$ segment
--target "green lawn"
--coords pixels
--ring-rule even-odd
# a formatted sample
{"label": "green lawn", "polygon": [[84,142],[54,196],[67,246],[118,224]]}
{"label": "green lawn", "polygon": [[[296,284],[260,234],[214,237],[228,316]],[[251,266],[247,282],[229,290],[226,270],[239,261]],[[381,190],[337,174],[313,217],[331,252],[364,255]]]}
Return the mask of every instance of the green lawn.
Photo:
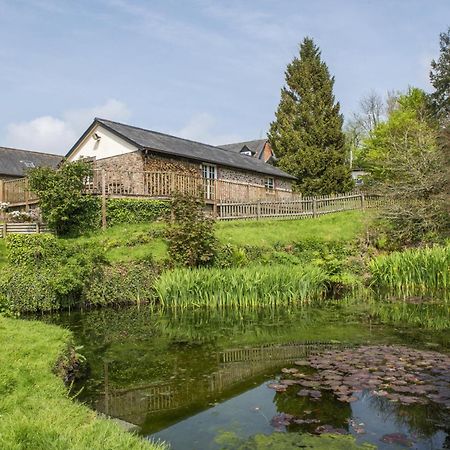
{"label": "green lawn", "polygon": [[167,246],[163,239],[158,237],[153,237],[152,233],[160,231],[164,228],[164,224],[157,222],[142,224],[137,224],[119,225],[111,227],[104,231],[97,231],[81,237],[76,238],[77,242],[83,243],[89,242],[104,248],[107,260],[112,263],[121,262],[137,261],[152,258],[157,261],[161,261],[167,257]]}
{"label": "green lawn", "polygon": [[272,247],[276,245],[284,245],[312,238],[324,241],[340,240],[345,241],[351,241],[361,234],[371,219],[370,213],[365,215],[359,211],[349,211],[322,216],[317,219],[272,220],[250,221],[238,221],[218,222],[216,235],[222,243],[228,243],[240,246],[249,245],[263,247]]}
{"label": "green lawn", "polygon": [[[328,241],[338,240],[343,241],[351,241],[361,234],[371,219],[371,214],[364,214],[359,211],[350,211],[323,216],[317,219],[226,221],[216,223],[216,234],[222,244],[229,243],[238,246],[248,245],[265,248],[272,248],[277,245],[286,245],[309,239]],[[75,239],[79,242],[89,242],[104,248],[107,260],[113,263],[122,262],[137,261],[152,258],[156,261],[161,261],[167,258],[167,245],[161,237],[154,237],[154,233],[164,229],[164,224],[159,222],[154,222],[145,224],[120,225],[109,228],[105,231],[97,231]],[[4,241],[0,239],[0,268],[6,259]]]}
{"label": "green lawn", "polygon": [[2,349],[0,356],[0,448],[4,450],[15,449],[51,450],[122,449],[149,450],[161,449],[165,447],[150,443],[123,431],[112,421],[97,418],[93,411],[71,399],[62,381],[52,371],[58,358],[65,352],[71,337],[69,332],[58,327],[36,322],[7,319],[0,316],[0,342]]}

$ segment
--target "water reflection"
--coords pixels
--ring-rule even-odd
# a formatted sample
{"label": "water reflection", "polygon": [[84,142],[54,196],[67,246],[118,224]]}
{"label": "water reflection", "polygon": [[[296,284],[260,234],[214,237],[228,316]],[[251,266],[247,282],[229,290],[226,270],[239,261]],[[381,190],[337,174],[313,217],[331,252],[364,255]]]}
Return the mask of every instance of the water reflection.
{"label": "water reflection", "polygon": [[[284,394],[276,394],[266,386],[267,381],[275,378],[283,366],[327,346],[337,346],[367,343],[406,343],[411,346],[441,348],[448,344],[449,335],[390,328],[349,320],[337,306],[333,309],[263,310],[244,313],[238,311],[216,312],[199,310],[182,312],[131,308],[118,310],[108,309],[57,315],[44,319],[71,328],[90,365],[90,373],[84,382],[80,399],[99,411],[140,426],[143,434],[161,436],[180,448],[222,448],[215,441],[222,430],[234,430],[242,439],[256,433],[270,433],[275,429],[271,421],[276,414],[286,413],[300,416],[310,410],[309,416],[335,427],[349,429],[349,419],[361,417],[370,424],[365,435],[357,438],[379,443],[381,429],[426,435],[430,442],[421,441],[419,448],[439,448],[445,437],[440,417],[422,405],[404,408],[385,404],[383,400],[363,397],[352,405],[338,403],[331,395],[324,395],[319,402],[297,396],[294,387]],[[288,431],[313,431],[314,424],[287,426]]]}

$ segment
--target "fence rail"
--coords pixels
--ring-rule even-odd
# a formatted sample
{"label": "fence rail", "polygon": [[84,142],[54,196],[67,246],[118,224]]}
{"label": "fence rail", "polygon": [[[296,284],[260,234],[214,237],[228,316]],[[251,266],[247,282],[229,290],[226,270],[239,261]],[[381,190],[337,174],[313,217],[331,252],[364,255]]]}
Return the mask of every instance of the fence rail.
{"label": "fence rail", "polygon": [[51,232],[47,226],[38,223],[28,222],[18,223],[10,222],[0,223],[0,238],[5,238],[9,234],[26,234],[43,233],[47,233]]}
{"label": "fence rail", "polygon": [[217,204],[218,215],[218,219],[222,220],[243,219],[280,218],[301,218],[316,217],[335,212],[369,208],[375,208],[381,206],[383,200],[379,196],[360,193],[354,193],[324,197],[307,197],[297,200],[290,200],[268,201],[221,203]]}
{"label": "fence rail", "polygon": [[[207,179],[189,174],[170,172],[111,171],[95,169],[92,176],[85,180],[84,191],[87,195],[97,195],[102,197],[102,225],[106,228],[106,199],[111,197],[169,199],[177,193],[188,194],[203,194],[206,202],[213,205],[213,213],[219,220],[266,218],[297,218],[316,217],[333,212],[378,207],[385,201],[374,195],[359,193],[317,197],[304,197],[300,194],[279,187],[269,188],[261,184],[244,183],[230,180]],[[7,202],[12,207],[25,207],[38,202],[37,196],[28,190],[28,179],[0,181],[0,202]]]}

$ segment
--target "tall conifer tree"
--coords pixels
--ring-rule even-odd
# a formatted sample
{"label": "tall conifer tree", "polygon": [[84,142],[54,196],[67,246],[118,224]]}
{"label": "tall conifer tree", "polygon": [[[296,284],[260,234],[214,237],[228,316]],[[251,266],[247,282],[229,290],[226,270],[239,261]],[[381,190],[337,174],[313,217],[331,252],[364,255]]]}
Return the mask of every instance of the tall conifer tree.
{"label": "tall conifer tree", "polygon": [[334,77],[331,77],[327,66],[321,59],[320,50],[308,36],[301,42],[299,55],[287,67],[285,74],[286,85],[282,88],[280,101],[276,115],[276,120],[271,124],[268,136],[272,147],[279,160],[278,166],[297,177],[297,187],[304,195],[337,193],[350,190],[353,186],[346,156],[345,138],[342,130],[343,118],[340,112],[340,105],[335,100],[333,93]]}
{"label": "tall conifer tree", "polygon": [[436,115],[444,126],[449,126],[450,122],[450,26],[446,32],[440,34],[440,55],[438,60],[432,60],[431,65],[430,80],[435,90],[431,95],[431,99]]}

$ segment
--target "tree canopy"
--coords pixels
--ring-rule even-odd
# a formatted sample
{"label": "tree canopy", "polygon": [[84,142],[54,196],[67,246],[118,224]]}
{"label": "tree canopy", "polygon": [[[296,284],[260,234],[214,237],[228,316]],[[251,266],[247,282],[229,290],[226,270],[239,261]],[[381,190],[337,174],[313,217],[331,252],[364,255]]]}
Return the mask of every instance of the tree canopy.
{"label": "tree canopy", "polygon": [[303,194],[326,194],[348,191],[353,185],[346,156],[345,137],[342,130],[343,120],[339,103],[335,101],[333,92],[334,80],[330,75],[327,65],[322,61],[320,51],[311,38],[305,38],[300,46],[299,54],[287,67],[285,74],[286,85],[281,89],[281,98],[276,114],[276,120],[272,122],[268,136],[272,147],[279,160],[279,166],[297,178],[296,186]]}

